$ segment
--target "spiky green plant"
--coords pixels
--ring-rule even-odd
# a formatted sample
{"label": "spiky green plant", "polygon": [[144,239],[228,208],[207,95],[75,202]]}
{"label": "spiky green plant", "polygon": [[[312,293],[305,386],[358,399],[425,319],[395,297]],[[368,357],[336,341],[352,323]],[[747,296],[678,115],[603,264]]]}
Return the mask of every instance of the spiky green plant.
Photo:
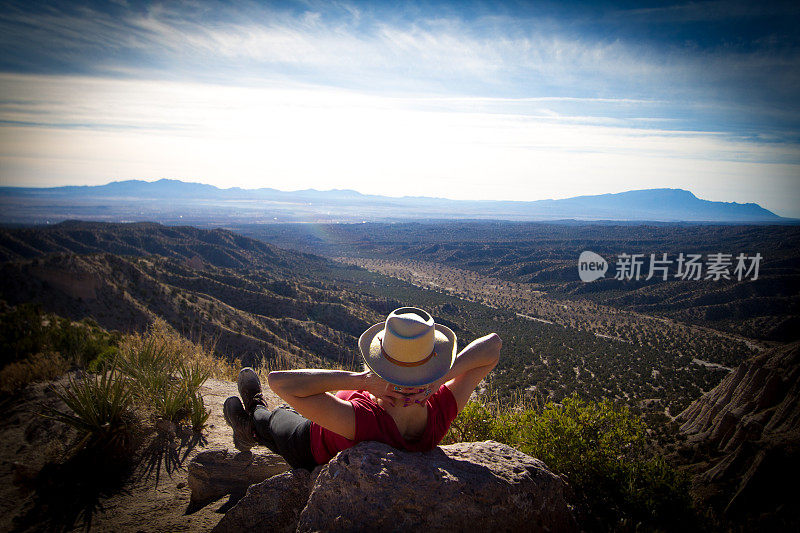
{"label": "spiky green plant", "polygon": [[181,361],[179,364],[179,375],[187,390],[188,396],[195,396],[204,382],[209,378],[211,373],[209,369],[204,367],[198,363],[188,363]]}
{"label": "spiky green plant", "polygon": [[53,393],[64,402],[71,412],[60,411],[51,406],[45,406],[45,415],[76,428],[83,437],[77,444],[77,449],[89,444],[125,446],[128,441],[129,435],[126,417],[131,407],[132,393],[128,382],[123,379],[117,379],[116,370],[113,366],[109,371],[92,375],[87,375],[80,381],[70,377],[68,385],[60,390],[55,389]]}
{"label": "spiky green plant", "polygon": [[202,395],[198,392],[191,396],[190,403],[190,420],[194,431],[198,432],[205,426],[211,411],[206,409]]}
{"label": "spiky green plant", "polygon": [[138,398],[145,401],[162,395],[170,380],[170,375],[175,367],[175,361],[164,344],[158,343],[152,338],[142,345],[126,351],[119,359],[118,364],[121,372],[131,378],[132,382],[136,384],[135,391]]}
{"label": "spiky green plant", "polygon": [[209,377],[211,373],[209,369],[196,362],[192,363],[181,362],[179,368],[179,373],[181,377],[181,382],[185,387],[188,398],[187,407],[192,427],[195,431],[199,431],[205,424],[211,412],[206,410],[200,388]]}
{"label": "spiky green plant", "polygon": [[199,406],[200,412],[194,413],[199,403],[197,399],[201,385],[210,377],[210,370],[197,362],[188,363],[179,359],[178,355],[171,350],[166,342],[160,342],[157,337],[152,337],[144,343],[127,350],[120,360],[120,370],[132,380],[138,400],[154,409],[158,416],[174,422],[178,422],[189,416],[194,424],[194,418],[200,421],[205,413],[204,406]]}
{"label": "spiky green plant", "polygon": [[126,351],[120,359],[119,365],[122,372],[129,377],[134,386],[135,395],[139,402],[154,409],[158,415],[169,420],[176,421],[181,418],[181,412],[185,407],[188,397],[184,387],[174,381],[172,375],[178,365],[176,359],[164,343],[160,343],[154,338],[150,338],[143,344]]}

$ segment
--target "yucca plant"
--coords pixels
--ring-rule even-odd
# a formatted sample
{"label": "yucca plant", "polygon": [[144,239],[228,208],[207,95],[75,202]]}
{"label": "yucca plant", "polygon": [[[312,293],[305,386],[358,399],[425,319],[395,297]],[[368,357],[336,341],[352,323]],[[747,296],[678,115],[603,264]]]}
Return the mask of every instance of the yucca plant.
{"label": "yucca plant", "polygon": [[144,404],[152,407],[158,416],[173,422],[178,422],[187,417],[191,418],[194,426],[196,417],[198,427],[202,426],[208,417],[199,394],[200,387],[210,376],[210,370],[197,362],[189,363],[180,360],[176,352],[171,349],[169,344],[152,337],[145,342],[126,351],[124,356],[120,359],[120,369],[133,383],[137,398]]}
{"label": "yucca plant", "polygon": [[163,418],[176,423],[185,418],[189,411],[190,396],[184,383],[170,377],[166,386],[161,389],[160,393],[152,398],[152,402],[158,414]]}
{"label": "yucca plant", "polygon": [[185,386],[188,397],[187,408],[192,427],[195,431],[199,431],[205,424],[210,414],[205,408],[204,401],[200,389],[203,383],[209,378],[211,373],[209,369],[204,367],[198,363],[187,363],[181,362],[179,368],[179,373],[181,377],[181,383]]}
{"label": "yucca plant", "polygon": [[119,367],[122,373],[128,376],[136,385],[136,394],[143,400],[160,395],[169,382],[170,374],[174,371],[176,364],[174,359],[164,344],[157,343],[153,338],[142,345],[126,350],[123,356],[119,358]]}
{"label": "yucca plant", "polygon": [[199,432],[205,426],[211,411],[206,409],[202,395],[198,392],[191,396],[190,403],[190,420],[192,425],[192,429],[196,432]]}
{"label": "yucca plant", "polygon": [[74,427],[82,437],[76,448],[82,448],[87,445],[112,445],[123,447],[128,443],[129,435],[126,418],[131,406],[132,395],[129,383],[123,379],[118,379],[116,369],[113,365],[110,370],[99,374],[87,375],[78,382],[70,376],[68,385],[61,390],[55,389],[53,393],[64,402],[71,412],[62,412],[50,406],[45,406],[45,415]]}
{"label": "yucca plant", "polygon": [[125,352],[119,363],[120,369],[131,380],[137,399],[142,403],[151,407],[161,416],[169,420],[177,421],[188,400],[185,388],[174,382],[172,375],[176,368],[177,363],[175,358],[164,343],[160,343],[152,338],[140,346],[133,347]]}
{"label": "yucca plant", "polygon": [[181,361],[179,364],[179,374],[183,383],[185,384],[189,396],[193,396],[197,393],[204,382],[209,378],[211,373],[209,369],[202,366],[198,363],[188,363]]}

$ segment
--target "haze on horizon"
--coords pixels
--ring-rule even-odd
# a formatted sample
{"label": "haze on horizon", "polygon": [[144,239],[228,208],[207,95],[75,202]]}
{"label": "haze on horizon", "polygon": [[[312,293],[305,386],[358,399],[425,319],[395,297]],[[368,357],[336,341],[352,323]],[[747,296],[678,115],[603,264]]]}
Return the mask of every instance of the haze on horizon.
{"label": "haze on horizon", "polygon": [[100,185],[115,180],[169,178],[211,184],[222,188],[351,189],[368,194],[476,199],[536,200],[652,188],[682,188],[708,200],[754,202],[782,216],[800,218],[800,38],[797,33],[800,8],[795,2],[582,2],[563,5],[558,2],[412,2],[401,7],[363,2],[116,2],[56,2],[43,6],[21,1],[4,2],[0,27],[0,186]]}

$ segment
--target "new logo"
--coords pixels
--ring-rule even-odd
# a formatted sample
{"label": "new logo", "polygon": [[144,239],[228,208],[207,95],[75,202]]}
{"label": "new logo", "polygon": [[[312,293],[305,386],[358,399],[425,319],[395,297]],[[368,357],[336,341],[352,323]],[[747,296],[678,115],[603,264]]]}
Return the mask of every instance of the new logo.
{"label": "new logo", "polygon": [[604,258],[594,252],[588,251],[584,251],[579,255],[578,266],[578,271],[580,279],[584,282],[590,282],[598,279],[604,276],[608,269],[608,264]]}

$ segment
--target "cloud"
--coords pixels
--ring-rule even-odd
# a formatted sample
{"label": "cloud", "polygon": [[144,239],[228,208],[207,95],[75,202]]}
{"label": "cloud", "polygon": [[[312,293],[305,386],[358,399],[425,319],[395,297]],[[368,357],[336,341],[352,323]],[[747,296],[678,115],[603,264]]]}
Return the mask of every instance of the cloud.
{"label": "cloud", "polygon": [[[286,80],[383,94],[503,97],[560,97],[586,99],[642,100],[666,102],[651,119],[675,118],[676,128],[731,129],[743,134],[767,133],[796,139],[800,114],[794,98],[800,82],[800,54],[797,47],[742,49],[731,47],[697,49],[603,35],[598,24],[577,26],[567,17],[482,13],[468,19],[456,9],[421,9],[413,17],[368,7],[363,10],[347,3],[307,3],[290,8],[258,4],[187,3],[149,4],[133,9],[79,5],[33,12],[20,7],[10,9],[0,24],[0,46],[7,71],[94,75],[207,82],[255,86]],[[606,15],[619,18],[614,29],[632,21],[654,19],[653,12],[637,10]],[[657,9],[686,14],[700,9],[694,4]],[[717,12],[703,3],[703,12]]]}
{"label": "cloud", "polygon": [[[553,99],[469,99],[381,96],[347,90],[291,84],[244,88],[210,84],[73,77],[1,75],[0,88],[10,101],[0,107],[0,145],[0,173],[5,181],[43,185],[147,177],[174,177],[227,186],[300,188],[351,188],[366,192],[394,195],[423,195],[462,198],[537,199],[653,187],[683,187],[719,200],[760,201],[775,209],[799,200],[789,177],[800,174],[800,151],[795,144],[754,142],[718,132],[702,132],[640,127],[636,120],[617,120],[560,114],[547,109]],[[402,188],[384,188],[392,182],[405,184]],[[759,189],[754,188],[752,177],[759,175]],[[522,104],[525,113],[513,111]]]}
{"label": "cloud", "polygon": [[772,16],[798,15],[800,10],[794,2],[754,2],[746,0],[713,0],[709,1],[694,1],[654,7],[639,7],[628,9],[620,9],[611,15],[629,21],[636,18],[642,21],[651,21],[655,18],[661,22],[709,22],[734,19],[748,19]]}
{"label": "cloud", "polygon": [[[255,3],[236,4],[204,3],[199,7],[180,3],[146,5],[145,9],[109,11],[88,6],[42,12],[11,10],[2,23],[1,49],[17,52],[5,60],[19,55],[27,71],[39,69],[109,75],[133,68],[153,78],[216,79],[291,79],[364,89],[512,96],[620,96],[712,101],[709,88],[745,87],[784,98],[788,89],[796,87],[799,54],[796,46],[777,54],[769,47],[744,52],[735,48],[683,49],[679,47],[603,35],[599,23],[577,33],[567,18],[487,14],[469,19],[456,10],[420,9],[413,19],[371,10],[363,12],[348,4],[309,3],[305,9],[283,9]],[[628,22],[654,16],[641,11],[624,12]],[[682,12],[696,8],[691,5],[657,9]],[[770,73],[769,83],[759,74]]]}

